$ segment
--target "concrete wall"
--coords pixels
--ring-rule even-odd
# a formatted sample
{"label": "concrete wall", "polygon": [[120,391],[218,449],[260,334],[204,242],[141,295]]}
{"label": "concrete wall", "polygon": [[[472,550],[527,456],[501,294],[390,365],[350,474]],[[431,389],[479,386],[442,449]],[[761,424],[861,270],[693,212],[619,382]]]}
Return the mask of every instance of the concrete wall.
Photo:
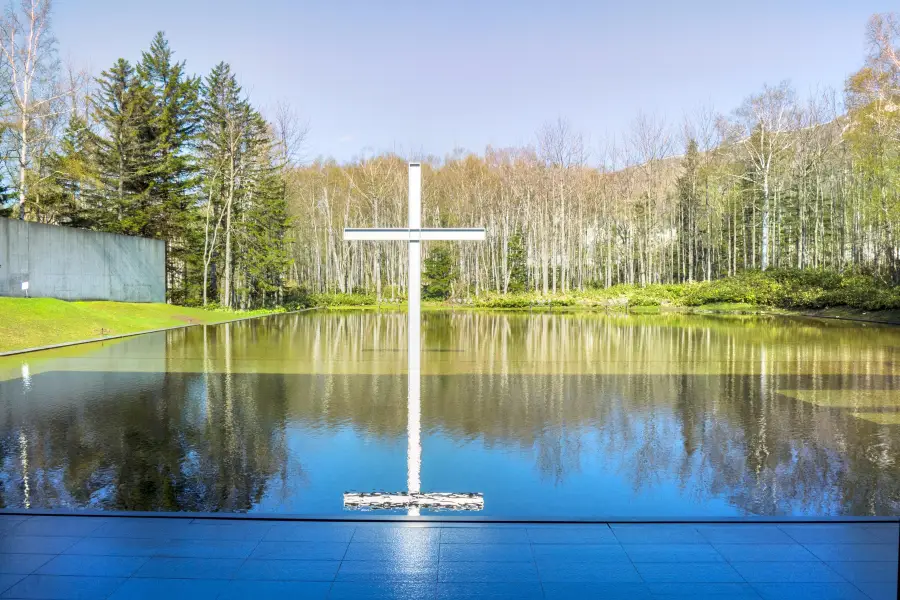
{"label": "concrete wall", "polygon": [[165,302],[165,241],[41,224],[0,218],[0,296],[25,297],[21,287],[23,281],[29,281],[28,295],[32,297],[49,297],[67,300],[107,300],[131,302]]}

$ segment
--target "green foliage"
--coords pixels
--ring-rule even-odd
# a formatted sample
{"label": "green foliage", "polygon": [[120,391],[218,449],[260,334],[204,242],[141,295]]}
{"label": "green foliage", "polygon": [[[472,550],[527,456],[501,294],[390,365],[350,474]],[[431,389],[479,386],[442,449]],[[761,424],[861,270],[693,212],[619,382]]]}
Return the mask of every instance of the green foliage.
{"label": "green foliage", "polygon": [[200,79],[186,75],[184,62],[176,62],[163,33],[159,31],[136,68],[141,85],[149,91],[151,102],[145,117],[149,148],[152,157],[148,164],[147,214],[148,222],[143,225],[143,234],[151,237],[167,239],[169,243],[167,272],[174,272],[184,263],[189,263],[188,273],[193,276],[174,280],[181,285],[169,285],[169,291],[172,301],[183,301],[197,292],[198,261],[194,250],[197,246],[197,217],[193,192],[197,185],[197,173],[192,145],[199,128],[198,96]]}
{"label": "green foliage", "polygon": [[204,225],[211,238],[203,244],[205,258],[223,269],[225,277],[210,277],[207,293],[227,305],[238,303],[242,306],[284,301],[279,297],[284,287],[283,276],[290,261],[286,235],[289,225],[284,187],[278,169],[270,127],[245,97],[229,64],[219,63],[202,83],[200,98],[201,132],[198,139],[200,171],[202,175],[205,221]]}
{"label": "green foliage", "polygon": [[60,222],[77,227],[88,227],[103,219],[101,203],[92,200],[91,195],[99,183],[95,166],[95,150],[94,137],[83,118],[73,112],[69,119],[58,150],[49,156],[47,163],[51,174],[42,192],[46,200],[44,206],[52,206]]}
{"label": "green foliage", "polygon": [[167,270],[170,300],[188,304],[199,296],[198,277],[200,261],[196,251],[199,242],[195,190],[197,184],[193,149],[198,123],[197,101],[198,81],[185,74],[184,63],[176,63],[163,35],[159,32],[135,68],[123,58],[101,75],[92,101],[93,119],[100,127],[92,133],[80,119],[71,120],[60,152],[55,157],[56,189],[61,205],[71,213],[69,223],[101,230],[167,240]]}
{"label": "green foliage", "polygon": [[433,300],[444,300],[449,298],[452,292],[452,284],[455,277],[455,270],[454,265],[455,259],[448,244],[439,243],[430,249],[428,257],[424,260],[423,287],[423,298]]}
{"label": "green foliage", "polygon": [[375,306],[377,303],[377,298],[372,294],[346,293],[324,293],[320,294],[314,294],[309,296],[309,306],[326,307],[343,307],[366,306]]}
{"label": "green foliage", "polygon": [[[837,306],[874,310],[896,307],[898,290],[876,277],[787,269],[750,272],[768,255],[773,265],[828,265],[832,268],[869,269],[900,283],[896,222],[900,224],[900,88],[894,52],[872,52],[865,67],[847,80],[847,113],[828,123],[819,123],[820,107],[810,106],[808,116],[769,128],[756,110],[782,106],[794,116],[793,93],[784,85],[751,97],[729,126],[740,126],[742,142],[711,148],[689,139],[682,159],[663,158],[647,146],[642,164],[612,174],[574,164],[561,170],[533,159],[530,152],[488,150],[484,155],[450,159],[430,172],[429,212],[444,226],[499,222],[511,235],[506,245],[493,228],[477,262],[458,263],[453,246],[435,245],[424,264],[424,296],[442,302],[454,292],[489,287],[510,293],[461,300],[469,305],[502,308],[709,306],[719,304],[810,309]],[[396,259],[375,261],[370,244],[346,253],[339,233],[344,225],[386,222],[398,213],[385,199],[400,197],[402,159],[391,154],[345,166],[326,160],[304,169],[291,160],[285,122],[268,123],[250,102],[228,63],[219,63],[203,78],[191,75],[160,32],[136,61],[120,59],[99,76],[90,98],[78,99],[68,121],[36,117],[24,188],[28,219],[167,240],[167,288],[174,303],[249,307],[375,304],[367,295],[326,294],[316,298],[301,288],[338,289],[351,279],[373,289],[373,264],[380,264],[381,280],[397,280]],[[687,281],[745,270],[738,275],[711,282],[645,286],[620,285],[541,296],[533,292],[549,268],[555,289],[579,288],[591,277],[609,281]],[[764,166],[771,202],[762,201],[760,151],[773,143],[766,129],[786,141]],[[0,215],[14,216],[15,199],[0,185]],[[17,127],[8,118],[2,132],[15,135]]]}
{"label": "green foliage", "polygon": [[686,286],[685,293],[681,300],[685,306],[701,306],[706,304],[723,303],[740,303],[768,305],[773,305],[771,300],[775,283],[772,279],[766,277],[760,272],[748,272],[735,277],[709,282]]}
{"label": "green foliage", "polygon": [[510,238],[508,250],[508,262],[510,275],[509,277],[508,292],[516,294],[521,293],[526,291],[528,282],[527,277],[527,260],[525,242],[522,233],[517,232]]}
{"label": "green foliage", "polygon": [[662,301],[652,295],[639,292],[637,292],[628,297],[628,307],[657,307],[661,305]]}
{"label": "green foliage", "polygon": [[470,305],[481,308],[500,309],[525,309],[534,306],[536,297],[531,295],[520,293],[515,294],[486,294],[479,297],[470,302]]}
{"label": "green foliage", "polygon": [[199,121],[197,100],[199,81],[185,74],[184,63],[176,63],[163,35],[159,32],[135,68],[123,58],[100,76],[93,99],[93,119],[99,126],[97,132],[82,133],[83,123],[69,123],[71,142],[57,157],[57,186],[61,195],[71,199],[81,224],[102,230],[168,240],[167,268],[170,300],[187,304],[199,296],[198,218],[195,191],[197,183],[193,149]]}
{"label": "green foliage", "polygon": [[4,217],[9,218],[13,216],[13,209],[15,205],[15,190],[12,189],[0,182],[0,217]]}
{"label": "green foliage", "polygon": [[[57,143],[28,174],[29,215],[46,222],[166,240],[168,300],[183,305],[198,305],[208,301],[232,307],[271,307],[285,302],[285,280],[290,261],[286,188],[273,128],[248,101],[227,64],[218,64],[204,81],[187,73],[185,63],[176,61],[163,33],[158,33],[136,64],[121,58],[100,74],[86,111],[73,110]],[[0,208],[4,213],[8,203],[0,189]]]}
{"label": "green foliage", "polygon": [[131,64],[124,59],[119,59],[109,70],[103,71],[97,81],[97,88],[92,99],[93,117],[105,135],[94,134],[95,149],[93,158],[99,184],[94,193],[94,207],[97,219],[96,227],[101,230],[140,235],[144,232],[151,219],[148,197],[153,157],[152,135],[150,121],[153,102],[151,91],[141,81]]}
{"label": "green foliage", "polygon": [[562,294],[543,296],[537,293],[531,293],[506,294],[487,293],[467,301],[467,305],[480,308],[503,309],[550,308],[578,306],[578,297],[573,294]]}
{"label": "green foliage", "polygon": [[475,307],[502,309],[516,309],[571,306],[611,309],[670,306],[703,307],[714,305],[742,305],[746,307],[768,307],[801,310],[810,310],[843,306],[860,310],[889,310],[900,309],[900,288],[869,275],[843,275],[823,270],[778,269],[764,272],[750,271],[717,281],[645,286],[626,285],[546,296],[535,293],[509,294],[486,294],[470,300],[468,304]]}
{"label": "green foliage", "polygon": [[[343,308],[378,306],[377,298],[374,294],[356,293],[326,293],[310,294],[305,289],[299,288],[294,284],[288,284],[286,288],[283,305],[287,310],[297,310],[309,308]],[[381,304],[391,304],[383,299]]]}
{"label": "green foliage", "polygon": [[872,276],[860,275],[843,276],[837,273],[821,270],[778,269],[764,272],[756,271],[746,272],[735,277],[691,286],[682,303],[688,306],[699,306],[716,303],[741,303],[790,309],[818,309],[839,306],[865,310],[884,310],[900,308],[900,289]]}

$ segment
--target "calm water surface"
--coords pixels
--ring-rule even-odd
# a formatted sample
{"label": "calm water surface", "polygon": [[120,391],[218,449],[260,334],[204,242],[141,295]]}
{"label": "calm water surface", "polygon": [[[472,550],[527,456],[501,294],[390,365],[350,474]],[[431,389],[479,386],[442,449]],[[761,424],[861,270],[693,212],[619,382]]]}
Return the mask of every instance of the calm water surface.
{"label": "calm water surface", "polygon": [[[483,492],[485,516],[540,516],[900,515],[900,328],[820,320],[767,317],[639,316],[588,314],[433,312],[425,314],[421,417],[421,479],[423,492]],[[337,514],[343,512],[343,491],[406,490],[408,422],[404,313],[314,312],[189,329],[0,359],[0,507]]]}

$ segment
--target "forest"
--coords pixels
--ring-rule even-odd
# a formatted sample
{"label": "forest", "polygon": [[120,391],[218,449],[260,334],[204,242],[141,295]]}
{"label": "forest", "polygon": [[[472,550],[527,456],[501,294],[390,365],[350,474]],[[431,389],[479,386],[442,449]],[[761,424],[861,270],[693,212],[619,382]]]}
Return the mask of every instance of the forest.
{"label": "forest", "polygon": [[896,291],[900,274],[900,14],[873,15],[865,29],[868,51],[841,90],[823,89],[803,97],[787,82],[764,86],[729,111],[701,107],[678,124],[638,112],[625,134],[593,144],[563,118],[547,121],[526,147],[485,149],[481,154],[458,149],[443,157],[381,153],[342,163],[323,157],[304,162],[306,124],[291,106],[255,107],[228,64],[222,62],[206,74],[192,74],[159,33],[140,57],[122,58],[97,75],[62,68],[50,28],[50,0],[25,0],[23,9],[8,11],[0,25],[0,107],[6,114],[2,136],[6,172],[0,207],[7,217],[163,239],[168,243],[167,276],[170,303],[243,308],[289,305],[310,294],[362,294],[380,301],[400,301],[406,296],[405,244],[342,241],[343,227],[402,227],[406,221],[406,161],[423,161],[423,219],[425,226],[486,227],[486,243],[453,245],[434,243],[425,246],[426,294],[436,298],[476,298],[488,295],[529,294],[543,298],[621,285],[650,286],[714,281],[750,273],[796,271],[866,277]]}

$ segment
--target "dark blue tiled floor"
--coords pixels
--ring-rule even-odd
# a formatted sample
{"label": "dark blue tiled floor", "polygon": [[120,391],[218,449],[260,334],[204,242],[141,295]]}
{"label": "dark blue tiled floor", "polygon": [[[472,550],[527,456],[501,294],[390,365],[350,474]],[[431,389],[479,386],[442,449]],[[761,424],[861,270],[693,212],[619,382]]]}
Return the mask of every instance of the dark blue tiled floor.
{"label": "dark blue tiled floor", "polygon": [[892,600],[896,599],[898,529],[896,524],[679,524],[515,525],[444,523],[315,523],[222,519],[38,516],[0,515],[0,598],[131,600],[137,598],[216,600],[248,598],[411,598],[424,599],[493,598],[626,599],[725,598],[765,600]]}

